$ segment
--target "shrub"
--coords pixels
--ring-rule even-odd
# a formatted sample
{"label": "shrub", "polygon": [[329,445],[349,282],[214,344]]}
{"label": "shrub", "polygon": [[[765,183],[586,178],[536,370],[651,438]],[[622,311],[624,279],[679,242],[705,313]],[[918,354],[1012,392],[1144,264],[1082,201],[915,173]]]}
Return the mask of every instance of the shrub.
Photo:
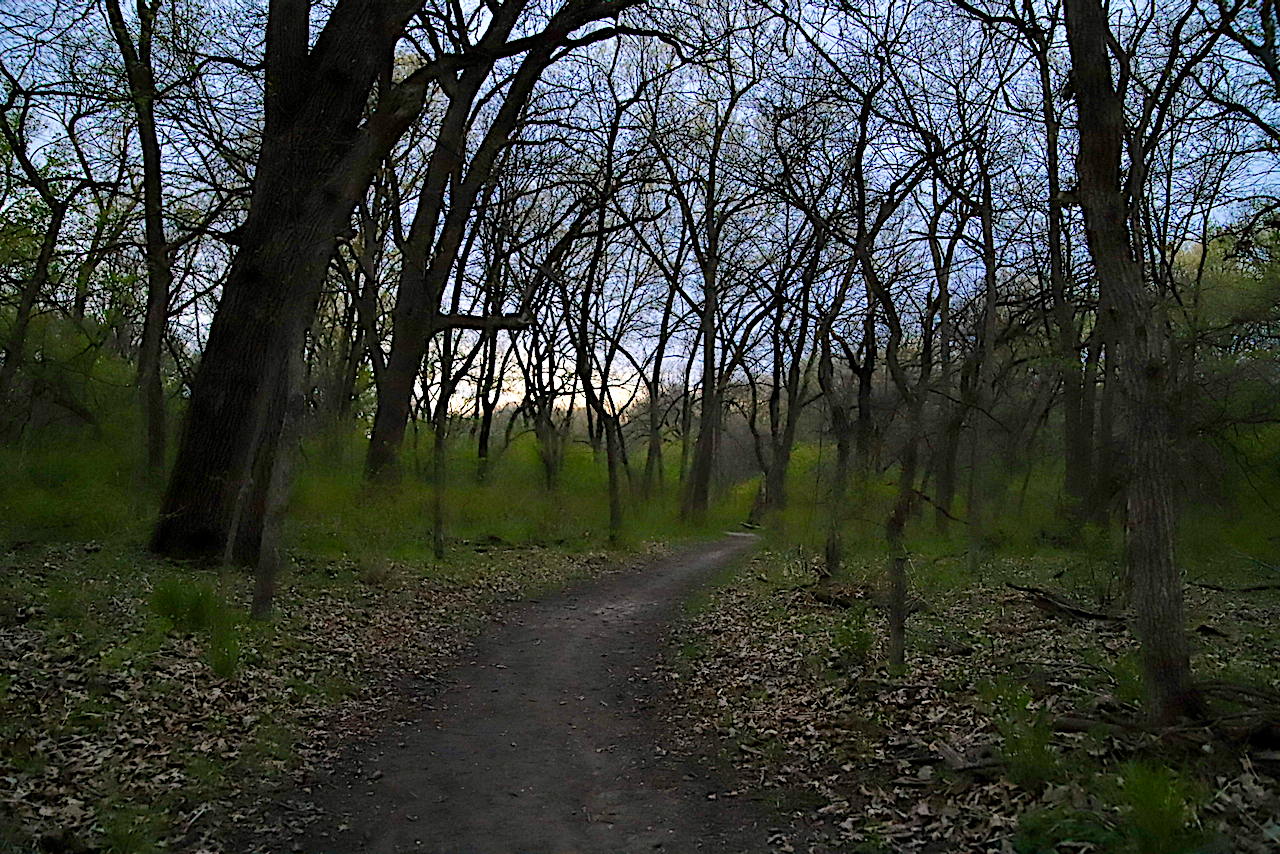
{"label": "shrub", "polygon": [[866,607],[846,611],[835,628],[833,638],[834,649],[842,659],[854,662],[863,662],[867,660],[874,646],[874,637],[867,626]]}
{"label": "shrub", "polygon": [[1124,825],[1131,850],[1143,854],[1189,854],[1200,849],[1204,835],[1194,826],[1195,810],[1187,785],[1181,776],[1171,769],[1139,763],[1130,763],[1123,768],[1118,784],[1120,807],[1124,814]]}

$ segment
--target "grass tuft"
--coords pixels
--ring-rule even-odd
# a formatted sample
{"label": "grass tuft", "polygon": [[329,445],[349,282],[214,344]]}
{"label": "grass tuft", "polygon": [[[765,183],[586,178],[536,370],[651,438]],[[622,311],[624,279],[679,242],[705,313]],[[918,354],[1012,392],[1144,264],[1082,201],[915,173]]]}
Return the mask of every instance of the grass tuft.
{"label": "grass tuft", "polygon": [[224,679],[234,675],[239,662],[241,649],[236,616],[212,585],[174,577],[156,582],[151,599],[152,607],[159,616],[170,621],[175,631],[187,635],[203,634],[207,639],[207,660],[215,675]]}

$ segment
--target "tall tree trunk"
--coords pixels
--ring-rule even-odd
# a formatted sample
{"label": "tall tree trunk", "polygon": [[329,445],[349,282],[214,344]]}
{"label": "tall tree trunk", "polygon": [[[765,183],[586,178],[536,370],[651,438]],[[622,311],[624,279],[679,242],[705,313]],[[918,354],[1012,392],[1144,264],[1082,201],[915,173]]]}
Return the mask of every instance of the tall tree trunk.
{"label": "tall tree trunk", "polygon": [[666,352],[677,289],[669,286],[663,310],[654,357],[654,362],[649,381],[649,403],[647,415],[648,436],[643,483],[643,493],[647,498],[662,487],[663,479],[662,428],[664,418],[661,395],[661,374]]}
{"label": "tall tree trunk", "polygon": [[[620,420],[606,410],[604,396],[607,390],[607,374],[602,378],[601,389],[597,390],[594,384],[592,359],[591,318],[594,297],[606,246],[606,225],[608,200],[612,192],[613,145],[618,129],[617,114],[610,130],[601,196],[597,201],[596,234],[591,256],[578,298],[578,315],[568,323],[575,354],[575,371],[582,387],[588,420],[588,432],[595,454],[599,450],[597,440],[591,437],[592,417],[596,417],[605,447],[609,503],[609,524],[610,540],[616,543],[621,537],[623,525],[619,461]],[[573,304],[567,285],[562,280],[562,297],[566,307]]]}
{"label": "tall tree trunk", "polygon": [[[692,455],[693,395],[693,390],[690,382],[694,363],[696,358],[696,352],[691,352],[685,363],[683,376],[680,423],[681,451],[679,474],[679,479],[682,489],[687,489],[688,483],[690,459]],[[697,341],[693,349],[696,351]]]}
{"label": "tall tree trunk", "polygon": [[262,515],[287,406],[289,353],[301,346],[338,234],[348,228],[354,206],[369,184],[378,164],[421,110],[427,81],[439,68],[428,65],[383,94],[368,121],[361,127],[374,81],[390,63],[394,47],[414,4],[351,0],[340,0],[311,49],[310,4],[299,0],[273,0],[268,20],[264,130],[247,218],[192,389],[177,457],[151,541],[153,551],[178,558],[230,553],[239,562],[256,565],[261,547]]}
{"label": "tall tree trunk", "polygon": [[1136,633],[1140,641],[1150,716],[1159,723],[1170,723],[1182,715],[1197,712],[1200,703],[1191,681],[1181,578],[1174,558],[1173,447],[1166,384],[1166,332],[1157,301],[1145,286],[1130,241],[1127,205],[1121,181],[1121,154],[1125,138],[1125,110],[1112,82],[1108,43],[1111,33],[1101,0],[1066,0],[1066,19],[1080,129],[1080,148],[1077,160],[1078,196],[1084,209],[1088,243],[1122,359],[1119,374],[1127,418],[1127,449],[1130,461],[1126,531],[1127,570],[1133,585]]}
{"label": "tall tree trunk", "polygon": [[976,488],[970,488],[968,503],[969,562],[971,571],[977,572],[985,549],[985,520],[984,515],[987,492],[979,463],[980,455],[989,426],[989,419],[986,413],[992,399],[990,376],[994,368],[994,354],[996,330],[997,258],[994,236],[994,208],[990,173],[986,168],[984,151],[979,157],[983,168],[981,198],[979,207],[982,235],[982,253],[984,269],[984,297],[980,347],[973,385],[973,401],[970,405],[977,408],[977,416],[972,420],[971,437],[973,451],[970,481]]}
{"label": "tall tree trunk", "polygon": [[444,497],[447,476],[446,459],[448,432],[450,417],[449,406],[455,387],[454,373],[453,369],[455,350],[454,336],[450,330],[445,330],[440,340],[440,389],[434,413],[433,424],[432,483],[433,494],[432,511],[432,532],[433,554],[437,560],[443,560],[445,552],[445,532]]}
{"label": "tall tree trunk", "polygon": [[831,428],[836,442],[836,453],[830,493],[830,509],[825,550],[825,573],[828,577],[836,575],[841,570],[843,553],[843,529],[846,516],[844,504],[846,499],[852,444],[853,425],[849,415],[849,406],[845,389],[841,389],[835,376],[831,327],[843,301],[843,292],[822,322],[817,334],[819,349],[818,381],[829,412]]}
{"label": "tall tree trunk", "polygon": [[292,481],[292,470],[297,458],[297,444],[306,407],[306,396],[302,381],[304,362],[301,344],[290,355],[286,381],[288,385],[286,410],[281,435],[281,447],[275,455],[267,489],[260,550],[255,576],[255,587],[250,614],[253,619],[262,620],[269,616],[273,608],[278,576],[286,561],[281,542],[286,508]]}
{"label": "tall tree trunk", "polygon": [[156,89],[151,61],[151,49],[159,2],[138,2],[139,34],[136,46],[128,29],[117,0],[105,0],[110,27],[125,64],[130,93],[138,121],[138,132],[143,164],[143,207],[148,278],[147,305],[139,354],[137,380],[145,433],[146,465],[151,476],[158,476],[163,468],[166,449],[166,416],[161,359],[173,278],[169,244],[164,231],[163,182],[161,151],[155,118]]}
{"label": "tall tree trunk", "polygon": [[1075,317],[1075,306],[1068,296],[1060,159],[1060,138],[1061,122],[1056,106],[1059,95],[1054,85],[1051,45],[1041,30],[1029,29],[1027,33],[1037,60],[1040,94],[1041,117],[1046,136],[1047,209],[1048,213],[1046,239],[1049,255],[1049,290],[1062,388],[1065,492],[1072,505],[1071,512],[1079,518],[1085,518],[1092,479],[1094,412],[1085,392],[1086,377],[1080,362],[1080,349]]}
{"label": "tall tree trunk", "polygon": [[716,347],[717,339],[716,329],[717,293],[716,271],[713,266],[704,271],[704,294],[701,323],[702,351],[701,403],[699,411],[699,429],[693,452],[681,512],[681,518],[697,525],[704,521],[708,507],[710,490],[720,427],[720,402]]}
{"label": "tall tree trunk", "polygon": [[500,388],[495,388],[497,381],[497,356],[498,338],[496,333],[485,340],[485,351],[483,359],[480,384],[477,394],[480,417],[477,442],[477,464],[476,481],[483,484],[487,479],[490,461],[490,445],[493,419],[500,393]]}
{"label": "tall tree trunk", "polygon": [[868,307],[864,318],[863,351],[861,369],[856,372],[858,380],[856,442],[856,467],[860,478],[864,480],[869,476],[871,467],[872,449],[874,438],[874,416],[872,404],[872,395],[878,349],[876,334],[876,314],[871,293],[868,293]]}
{"label": "tall tree trunk", "polygon": [[889,665],[892,671],[901,673],[905,668],[907,601],[907,568],[908,554],[905,543],[905,526],[916,505],[915,480],[918,466],[919,422],[920,408],[918,402],[910,405],[908,430],[911,431],[903,450],[897,495],[885,528],[889,559]]}
{"label": "tall tree trunk", "polygon": [[936,497],[935,528],[939,534],[945,534],[948,529],[957,490],[958,476],[958,460],[961,435],[964,425],[966,408],[962,405],[953,404],[944,408],[945,418],[942,426],[936,466]]}

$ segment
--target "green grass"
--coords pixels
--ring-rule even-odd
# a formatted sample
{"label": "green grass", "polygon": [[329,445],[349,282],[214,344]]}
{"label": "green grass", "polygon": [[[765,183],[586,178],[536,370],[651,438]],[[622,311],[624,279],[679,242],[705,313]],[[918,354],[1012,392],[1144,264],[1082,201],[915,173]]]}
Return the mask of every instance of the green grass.
{"label": "green grass", "polygon": [[151,605],[158,615],[169,621],[175,631],[189,635],[200,634],[206,641],[206,660],[217,677],[227,679],[235,673],[240,656],[239,624],[244,622],[243,617],[233,611],[214,587],[208,583],[192,582],[189,578],[173,577],[157,581],[151,597]]}
{"label": "green grass", "polygon": [[135,434],[129,422],[104,424],[102,431],[51,429],[37,440],[26,438],[16,444],[0,445],[0,470],[6,473],[0,480],[0,545],[22,540],[38,542],[76,542],[139,539],[148,532],[158,505],[158,492],[139,473],[138,459],[131,451]]}
{"label": "green grass", "polygon": [[[442,503],[449,545],[548,545],[570,550],[586,550],[610,545],[605,461],[583,443],[569,443],[556,489],[546,487],[535,438],[524,434],[491,461],[487,479],[477,482],[474,448],[461,440],[447,447],[445,484]],[[307,448],[293,494],[287,526],[287,541],[296,549],[328,558],[363,555],[418,562],[432,560],[431,530],[435,498],[430,451],[406,448],[400,480],[393,484],[366,484],[356,442],[348,452],[322,455],[329,438]],[[668,490],[646,502],[626,487],[621,548],[633,547],[646,541],[699,536],[738,526],[746,517],[753,494],[750,484],[734,485],[718,495],[702,526],[686,526],[678,520],[678,498],[673,471],[667,478]]]}
{"label": "green grass", "polygon": [[990,705],[993,719],[1002,740],[1001,752],[1011,781],[1025,788],[1037,789],[1062,777],[1065,769],[1060,757],[1053,748],[1053,734],[1049,716],[1035,704],[1032,692],[1012,680],[1002,679],[982,687],[980,692]]}
{"label": "green grass", "polygon": [[1204,793],[1184,775],[1165,765],[1129,761],[1111,773],[1095,775],[1084,782],[1094,804],[1091,809],[1075,809],[1064,805],[1030,811],[1020,819],[1013,846],[1017,854],[1055,854],[1060,851],[1075,850],[1082,844],[1091,844],[1098,850],[1123,854],[1202,854],[1223,850],[1199,824],[1196,813],[1205,799]]}

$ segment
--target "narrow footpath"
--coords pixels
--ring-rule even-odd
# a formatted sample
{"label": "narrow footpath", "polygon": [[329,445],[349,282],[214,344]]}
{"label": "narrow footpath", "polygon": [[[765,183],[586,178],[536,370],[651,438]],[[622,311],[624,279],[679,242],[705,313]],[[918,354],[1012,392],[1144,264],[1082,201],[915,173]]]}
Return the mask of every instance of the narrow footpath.
{"label": "narrow footpath", "polygon": [[412,720],[366,744],[330,778],[313,787],[311,797],[329,814],[293,846],[294,851],[323,854],[632,854],[638,852],[765,854],[771,827],[780,822],[764,805],[742,797],[716,797],[728,787],[709,766],[663,752],[657,704],[664,702],[663,689],[652,676],[661,656],[663,629],[697,588],[754,546],[753,536],[732,534],[638,568],[617,572],[521,607],[479,637],[471,653],[440,678],[447,687],[424,704]]}

